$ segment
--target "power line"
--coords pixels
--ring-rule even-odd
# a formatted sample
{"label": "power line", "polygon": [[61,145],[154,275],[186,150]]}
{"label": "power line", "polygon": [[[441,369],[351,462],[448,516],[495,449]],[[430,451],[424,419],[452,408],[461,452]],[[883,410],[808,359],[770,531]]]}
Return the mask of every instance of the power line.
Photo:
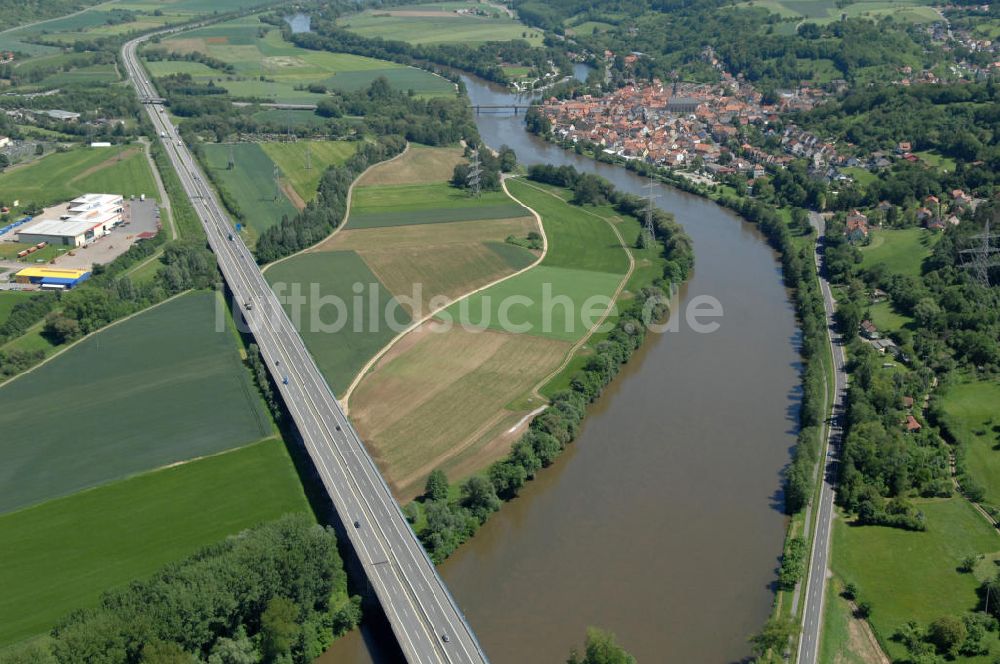
{"label": "power line", "polygon": [[479,198],[481,194],[481,176],[482,172],[480,163],[478,150],[473,150],[471,157],[470,169],[466,178],[468,186],[473,197]]}
{"label": "power line", "polygon": [[991,268],[1000,266],[1000,246],[996,243],[1000,238],[1000,234],[991,232],[991,220],[987,219],[982,233],[969,237],[973,241],[980,241],[980,245],[959,251],[964,260],[961,267],[971,272],[973,280],[980,286],[984,288],[989,288],[991,284],[989,274]]}

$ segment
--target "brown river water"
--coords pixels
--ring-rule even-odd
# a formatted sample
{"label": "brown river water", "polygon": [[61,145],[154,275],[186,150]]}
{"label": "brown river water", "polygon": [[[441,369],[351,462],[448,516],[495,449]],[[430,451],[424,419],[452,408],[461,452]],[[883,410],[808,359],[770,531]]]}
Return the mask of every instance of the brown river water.
{"label": "brown river water", "polygon": [[[798,402],[797,328],[776,256],[755,228],[715,203],[659,185],[657,205],[674,214],[694,240],[697,268],[681,296],[681,309],[699,294],[717,298],[725,310],[716,333],[697,333],[682,322],[676,332],[652,336],[591,411],[579,437],[551,468],[544,470],[441,567],[442,575],[494,664],[555,664],[565,661],[571,648],[581,646],[588,625],[610,629],[641,664],[738,662],[750,655],[746,638],[763,624],[769,612],[785,523],[781,510],[780,475],[794,443]],[[485,113],[477,118],[481,134],[490,146],[511,145],[522,163],[570,164],[608,179],[621,189],[644,195],[647,181],[621,168],[600,164],[534,138],[524,131],[521,117]],[[338,641],[318,662],[322,664],[366,664],[396,661],[378,643],[391,637],[365,628]],[[513,100],[509,93],[465,77],[473,103],[492,104]]]}

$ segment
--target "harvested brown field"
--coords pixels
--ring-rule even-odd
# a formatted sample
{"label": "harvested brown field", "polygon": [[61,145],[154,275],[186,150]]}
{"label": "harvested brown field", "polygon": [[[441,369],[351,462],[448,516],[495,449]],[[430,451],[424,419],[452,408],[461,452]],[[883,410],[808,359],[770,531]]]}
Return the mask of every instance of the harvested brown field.
{"label": "harvested brown field", "polygon": [[372,169],[356,182],[356,186],[363,186],[438,183],[448,181],[452,177],[454,166],[464,160],[462,148],[437,148],[411,144],[406,154],[396,159],[379,165]]}
{"label": "harvested brown field", "polygon": [[[396,296],[413,297],[415,284],[421,284],[422,315],[431,312],[430,299],[436,296],[454,299],[515,271],[516,266],[486,243],[502,243],[508,235],[524,236],[537,227],[532,217],[511,219],[475,221],[350,230],[349,226],[317,247],[316,251],[352,250],[357,252],[384,286]],[[412,316],[420,313],[407,306]]]}
{"label": "harvested brown field", "polygon": [[414,338],[391,350],[361,382],[349,401],[353,420],[399,498],[405,500],[418,494],[429,471],[440,466],[455,474],[484,466],[506,454],[517,435],[505,435],[527,413],[508,410],[507,405],[525,395],[540,380],[558,366],[571,345],[563,341],[491,331],[473,332],[458,328],[435,333],[430,322],[413,332]]}
{"label": "harvested brown field", "polygon": [[161,42],[162,46],[167,48],[172,52],[180,54],[187,54],[197,52],[203,53],[207,52],[206,40],[202,38],[180,38],[178,39],[171,39]]}

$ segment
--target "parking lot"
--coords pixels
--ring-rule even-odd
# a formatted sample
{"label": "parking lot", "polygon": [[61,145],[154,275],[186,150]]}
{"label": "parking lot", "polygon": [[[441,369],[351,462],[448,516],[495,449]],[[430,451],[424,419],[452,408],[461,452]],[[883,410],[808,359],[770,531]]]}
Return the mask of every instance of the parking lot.
{"label": "parking lot", "polygon": [[[123,253],[137,241],[142,234],[155,233],[160,229],[159,205],[153,199],[141,200],[125,200],[124,223],[113,229],[109,235],[95,240],[85,247],[75,248],[65,247],[66,251],[54,258],[54,265],[65,268],[87,269],[96,264],[107,264]],[[0,268],[5,268],[11,273],[36,262],[30,255],[25,261],[0,260]],[[18,229],[14,229],[0,238],[0,242],[7,242],[15,240]],[[0,273],[0,281],[8,275]]]}

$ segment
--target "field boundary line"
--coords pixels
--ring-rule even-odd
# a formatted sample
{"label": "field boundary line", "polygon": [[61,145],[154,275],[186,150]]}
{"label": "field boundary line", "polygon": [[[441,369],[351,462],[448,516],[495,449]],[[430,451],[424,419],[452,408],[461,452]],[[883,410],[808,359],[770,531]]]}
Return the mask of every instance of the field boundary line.
{"label": "field boundary line", "polygon": [[161,306],[191,292],[195,292],[193,288],[178,293],[148,307],[139,310],[122,318],[112,322],[74,341],[47,357],[37,364],[16,375],[11,377],[0,383],[0,388],[4,387],[23,376],[27,375],[65,353],[86,340],[104,331],[127,321],[141,314],[145,313]]}
{"label": "field boundary line", "polygon": [[480,292],[523,273],[539,265],[548,253],[548,240],[541,217],[537,211],[526,205],[510,193],[506,183],[509,176],[505,174],[501,176],[501,186],[505,194],[511,199],[529,211],[535,220],[541,235],[543,244],[542,252],[533,263],[523,268],[466,293],[433,310],[422,318],[412,323],[405,329],[398,334],[377,352],[359,371],[343,395],[339,400],[345,413],[349,415],[349,401],[350,397],[361,381],[378,361],[401,339],[410,332],[416,329],[445,309]]}
{"label": "field boundary line", "polygon": [[402,157],[409,152],[411,143],[408,141],[405,146],[403,151],[389,159],[377,162],[370,165],[352,181],[347,193],[345,205],[345,212],[343,220],[326,236],[313,244],[290,255],[283,257],[264,266],[261,269],[262,274],[272,267],[287,260],[308,252],[312,252],[317,247],[326,242],[348,225],[350,218],[351,205],[355,187],[362,178],[372,169],[381,165],[390,163]]}
{"label": "field boundary line", "polygon": [[[591,338],[596,331],[607,319],[634,271],[635,265],[634,257],[617,227],[609,220],[597,214],[580,207],[580,211],[584,213],[599,219],[610,226],[617,238],[629,261],[629,267],[612,296],[612,303],[606,310],[602,316],[567,352],[561,364],[553,371],[532,388],[531,395],[544,401],[548,400],[538,391],[546,384],[554,378],[566,368],[572,360],[577,351]],[[547,194],[567,205],[569,203],[553,193],[524,181],[525,185],[542,193]]]}
{"label": "field boundary line", "polygon": [[[202,461],[222,456],[274,441],[284,444],[284,440],[276,434],[271,436],[250,440],[252,441],[223,450],[172,462],[152,468],[135,472],[97,484],[85,487],[71,493],[52,497],[0,514],[0,518],[37,508],[55,501],[74,497],[138,478],[185,466],[195,462]],[[14,643],[0,647],[0,653],[6,651]]]}

